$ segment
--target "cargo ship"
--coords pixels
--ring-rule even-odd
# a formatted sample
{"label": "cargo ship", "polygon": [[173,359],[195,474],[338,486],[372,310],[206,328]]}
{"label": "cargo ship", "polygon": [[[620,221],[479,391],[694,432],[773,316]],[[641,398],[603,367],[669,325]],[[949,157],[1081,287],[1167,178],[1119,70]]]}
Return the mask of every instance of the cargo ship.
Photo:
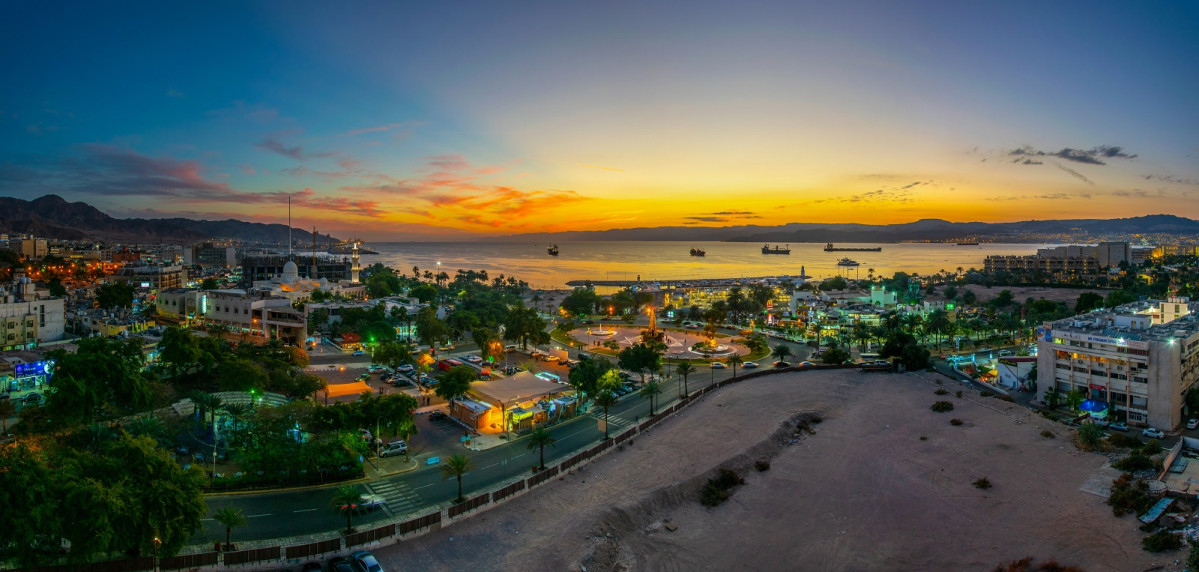
{"label": "cargo ship", "polygon": [[778,254],[789,255],[790,253],[789,244],[785,247],[780,247],[776,245],[772,248],[768,245],[764,244],[761,250],[762,254]]}
{"label": "cargo ship", "polygon": [[558,246],[555,244],[547,248],[547,253],[552,256],[557,256],[559,255],[559,251]]}
{"label": "cargo ship", "polygon": [[881,252],[882,248],[880,247],[835,247],[833,243],[827,243],[824,249],[827,252],[840,252],[842,251],[847,252]]}
{"label": "cargo ship", "polygon": [[704,250],[697,248],[690,248],[690,256],[695,256],[702,257],[706,255],[706,253]]}

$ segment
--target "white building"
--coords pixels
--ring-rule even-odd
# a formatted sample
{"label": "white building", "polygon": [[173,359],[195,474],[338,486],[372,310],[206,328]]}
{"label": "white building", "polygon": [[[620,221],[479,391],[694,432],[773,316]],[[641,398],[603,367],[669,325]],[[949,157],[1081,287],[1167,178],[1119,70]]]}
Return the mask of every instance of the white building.
{"label": "white building", "polygon": [[0,346],[5,350],[32,348],[39,343],[61,340],[64,336],[65,324],[65,304],[63,299],[50,297],[48,290],[40,290],[26,277],[18,271],[14,282],[0,289]]}
{"label": "white building", "polygon": [[351,298],[361,298],[365,296],[365,285],[355,283],[349,284],[328,281],[324,276],[314,280],[299,277],[298,267],[295,262],[289,261],[284,264],[283,273],[274,278],[266,280],[257,280],[252,282],[252,290],[287,299],[292,302],[300,302],[310,299],[314,291],[320,291],[336,296]]}
{"label": "white building", "polygon": [[1046,392],[1053,387],[1061,396],[1072,390],[1082,391],[1089,399],[1106,402],[1112,411],[1125,415],[1130,423],[1168,429],[1178,426],[1186,416],[1197,413],[1185,410],[1185,395],[1199,380],[1199,324],[1187,298],[1175,297],[1168,300],[1139,302],[1108,310],[1097,311],[1045,324],[1038,331],[1038,398],[1044,401]]}
{"label": "white building", "polygon": [[286,344],[301,345],[307,336],[307,324],[304,314],[292,307],[289,299],[235,289],[219,290],[178,289],[158,293],[155,303],[157,314],[182,322],[193,321],[228,326],[235,334],[242,333],[267,339],[282,339]]}

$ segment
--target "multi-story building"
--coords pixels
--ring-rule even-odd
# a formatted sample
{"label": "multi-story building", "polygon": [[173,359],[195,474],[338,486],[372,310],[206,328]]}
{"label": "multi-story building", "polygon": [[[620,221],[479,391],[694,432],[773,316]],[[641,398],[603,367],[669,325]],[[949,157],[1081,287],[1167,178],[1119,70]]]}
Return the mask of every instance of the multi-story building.
{"label": "multi-story building", "polygon": [[293,262],[296,266],[299,278],[314,280],[325,279],[331,282],[344,282],[349,283],[353,281],[353,264],[349,257],[324,255],[310,256],[271,254],[246,254],[241,258],[242,286],[248,288],[256,281],[270,280],[284,274],[286,263]]}
{"label": "multi-story building", "polygon": [[22,240],[21,245],[21,253],[25,258],[39,259],[46,256],[49,252],[47,240],[29,237]]}
{"label": "multi-story building", "polygon": [[123,266],[115,273],[110,276],[112,280],[129,284],[136,288],[147,289],[153,291],[160,291],[184,287],[187,282],[187,270],[181,265],[173,265],[169,266]]}
{"label": "multi-story building", "polygon": [[86,307],[79,307],[67,311],[66,325],[68,330],[77,335],[127,336],[145,331],[157,325],[154,320],[126,310],[114,310]]}
{"label": "multi-story building", "polygon": [[986,272],[1004,272],[1012,274],[1043,274],[1052,279],[1063,281],[1094,279],[1102,274],[1106,269],[1117,266],[1122,262],[1132,263],[1133,259],[1133,252],[1128,242],[1100,242],[1098,246],[1078,245],[1061,246],[1039,249],[1035,255],[1024,256],[1010,255],[996,255],[985,257],[984,268]]}
{"label": "multi-story building", "polygon": [[40,343],[60,340],[64,337],[65,305],[63,298],[51,298],[47,290],[38,290],[30,280],[19,272],[14,282],[0,290],[0,345],[4,350],[29,349]]}
{"label": "multi-story building", "polygon": [[1130,423],[1168,429],[1178,426],[1186,414],[1196,414],[1185,409],[1185,395],[1199,380],[1199,316],[1193,312],[1188,298],[1176,297],[1163,301],[1144,301],[1047,323],[1037,330],[1038,356],[1037,393],[1042,401],[1051,388],[1062,396],[1073,390],[1079,391],[1090,400],[1106,403],[1111,411],[1124,415]]}
{"label": "multi-story building", "polygon": [[305,315],[292,307],[289,299],[236,289],[222,290],[175,289],[168,291],[159,291],[155,301],[157,313],[170,319],[182,322],[196,321],[227,326],[236,334],[242,333],[267,339],[282,339],[286,344],[301,345],[308,336]]}
{"label": "multi-story building", "polygon": [[203,242],[190,245],[183,248],[183,261],[186,266],[200,266],[208,268],[231,268],[237,265],[236,248],[231,245],[209,242]]}

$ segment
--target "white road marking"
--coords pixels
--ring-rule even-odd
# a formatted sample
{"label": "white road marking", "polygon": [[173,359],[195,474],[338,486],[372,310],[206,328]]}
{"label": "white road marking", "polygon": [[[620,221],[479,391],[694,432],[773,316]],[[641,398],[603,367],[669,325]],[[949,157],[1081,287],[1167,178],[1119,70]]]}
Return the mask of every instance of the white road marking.
{"label": "white road marking", "polygon": [[309,512],[319,510],[316,508],[312,508],[310,509],[303,509],[292,511],[295,513]]}
{"label": "white road marking", "polygon": [[253,515],[249,515],[245,518],[253,518],[266,516],[270,516],[270,513],[266,513],[266,514]]}
{"label": "white road marking", "polygon": [[418,487],[414,487],[413,490],[417,490],[431,486],[432,486],[437,483],[432,483],[424,485]]}
{"label": "white road marking", "polygon": [[489,468],[497,466],[500,463],[494,463],[492,464],[482,468],[481,470],[489,469]]}

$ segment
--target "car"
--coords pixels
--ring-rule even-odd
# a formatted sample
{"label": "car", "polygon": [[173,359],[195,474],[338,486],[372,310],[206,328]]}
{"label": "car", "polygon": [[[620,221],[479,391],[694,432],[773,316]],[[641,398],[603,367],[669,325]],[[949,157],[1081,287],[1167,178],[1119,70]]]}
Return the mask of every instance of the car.
{"label": "car", "polygon": [[367,370],[370,372],[377,372],[385,369],[385,367],[381,365],[372,363],[373,364],[368,365]]}
{"label": "car", "polygon": [[725,369],[726,365],[722,362],[712,362],[709,366],[713,369]]}
{"label": "car", "polygon": [[444,412],[440,411],[433,411],[429,416],[430,421],[439,421],[447,419],[448,417]]}
{"label": "car", "polygon": [[772,364],[776,367],[782,368],[786,367],[790,367],[792,365],[788,362],[784,361],[779,360],[781,361],[777,361]]}
{"label": "car", "polygon": [[1142,436],[1150,438],[1159,438],[1159,439],[1164,437],[1164,432],[1160,430],[1155,428],[1150,427],[1142,430]]}
{"label": "car", "polygon": [[[386,504],[386,499],[379,495],[369,494],[363,494],[361,498],[360,502],[349,507],[350,512],[364,512],[379,508]],[[340,507],[343,511],[347,509],[347,505],[343,505]]]}
{"label": "car", "polygon": [[383,569],[373,555],[368,551],[357,551],[352,554],[352,559],[358,564],[360,568],[366,572],[383,572]]}
{"label": "car", "polygon": [[811,361],[803,361],[798,364],[800,368],[801,367],[815,367],[816,365],[817,364]]}
{"label": "car", "polygon": [[403,454],[408,451],[408,444],[402,440],[395,440],[397,441],[392,441],[383,446],[379,453],[379,457],[382,458]]}
{"label": "car", "polygon": [[410,364],[401,364],[397,369],[398,372],[403,373],[409,373],[414,371],[414,366]]}
{"label": "car", "polygon": [[363,356],[367,353],[363,350],[355,350],[351,355],[355,357]]}
{"label": "car", "polygon": [[42,402],[42,395],[39,393],[31,393],[20,399],[26,404],[36,404]]}
{"label": "car", "polygon": [[465,357],[465,360],[470,363],[476,363],[474,364],[482,363],[483,359],[479,356],[471,354]]}
{"label": "car", "polygon": [[1128,430],[1129,426],[1124,422],[1115,422],[1110,425],[1108,429],[1124,432]]}
{"label": "car", "polygon": [[747,361],[742,364],[743,369],[751,369],[759,367],[757,363],[751,361]]}
{"label": "car", "polygon": [[370,376],[369,373],[363,373],[356,377],[357,382],[358,381],[364,381],[369,380]]}
{"label": "car", "polygon": [[1195,418],[1189,419],[1186,425],[1187,429],[1194,429],[1199,428],[1199,419]]}
{"label": "car", "polygon": [[579,361],[568,359],[560,361],[562,364],[569,368],[577,367],[580,363]]}
{"label": "car", "polygon": [[1009,350],[1004,349],[1006,350],[1001,350],[998,355],[1001,357],[1008,357],[1013,356],[1013,351]]}
{"label": "car", "polygon": [[329,561],[328,571],[333,572],[360,572],[357,567],[349,558],[341,557],[336,557]]}

